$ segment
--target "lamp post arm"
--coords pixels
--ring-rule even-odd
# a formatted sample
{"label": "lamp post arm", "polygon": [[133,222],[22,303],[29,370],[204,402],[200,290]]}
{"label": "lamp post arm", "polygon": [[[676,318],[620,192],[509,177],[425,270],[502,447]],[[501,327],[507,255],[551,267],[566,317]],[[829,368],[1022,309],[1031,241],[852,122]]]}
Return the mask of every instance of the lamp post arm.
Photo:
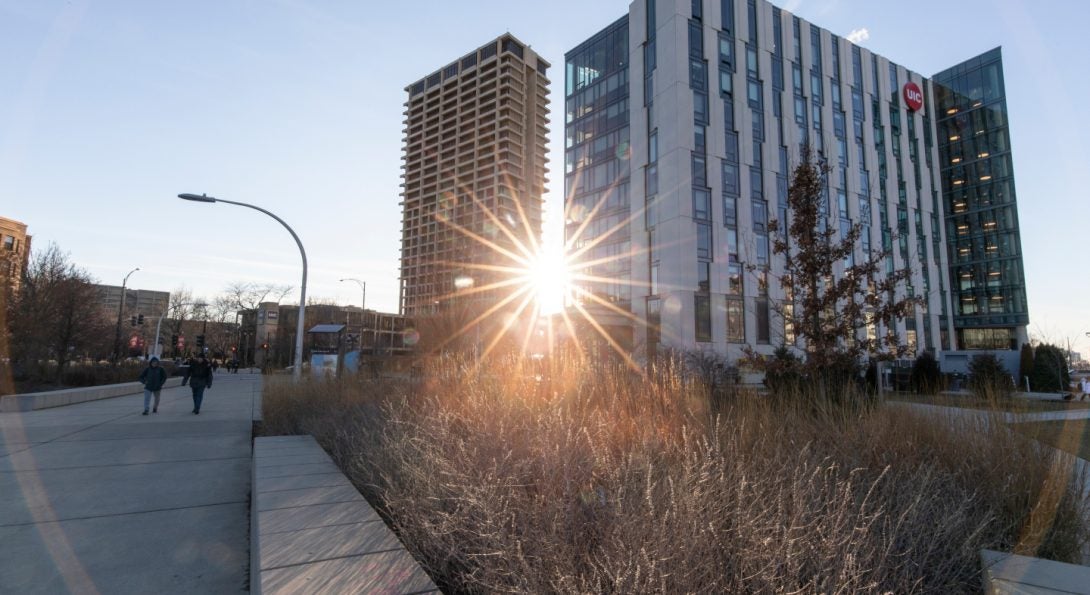
{"label": "lamp post arm", "polygon": [[304,318],[306,302],[306,294],[308,267],[306,253],[302,243],[298,236],[290,226],[282,219],[273,213],[263,208],[251,204],[216,198],[216,202],[220,202],[250,208],[266,214],[276,220],[289,232],[299,248],[302,261],[302,277],[298,318],[297,323],[295,354],[293,370],[293,379],[297,381],[301,379],[304,330]]}

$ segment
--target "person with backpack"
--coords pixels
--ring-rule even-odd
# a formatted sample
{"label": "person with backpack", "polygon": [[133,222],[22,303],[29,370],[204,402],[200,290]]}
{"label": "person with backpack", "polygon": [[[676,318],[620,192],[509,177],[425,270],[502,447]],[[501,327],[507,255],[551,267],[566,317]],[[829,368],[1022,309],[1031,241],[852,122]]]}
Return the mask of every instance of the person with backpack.
{"label": "person with backpack", "polygon": [[156,413],[160,402],[161,391],[167,379],[167,374],[165,369],[160,366],[158,358],[154,356],[150,358],[148,366],[142,371],[139,377],[139,381],[144,385],[144,405],[142,415],[148,415],[149,411],[149,406],[152,395],[154,395],[154,407],[151,412]]}
{"label": "person with backpack", "polygon": [[203,399],[203,395],[206,388],[211,388],[213,377],[213,370],[204,353],[200,353],[196,356],[196,360],[190,365],[187,375],[192,393],[194,408],[192,413],[199,414]]}

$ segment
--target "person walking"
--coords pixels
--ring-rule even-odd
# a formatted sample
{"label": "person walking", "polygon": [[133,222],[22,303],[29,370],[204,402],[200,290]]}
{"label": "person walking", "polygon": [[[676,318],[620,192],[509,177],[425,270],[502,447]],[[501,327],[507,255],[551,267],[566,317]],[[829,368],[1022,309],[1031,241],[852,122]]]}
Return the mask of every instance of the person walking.
{"label": "person walking", "polygon": [[1080,401],[1084,401],[1090,392],[1090,377],[1083,377],[1080,384],[1081,392]]}
{"label": "person walking", "polygon": [[211,388],[213,379],[213,370],[205,355],[201,353],[197,355],[196,359],[190,366],[188,371],[189,385],[191,389],[194,407],[193,414],[199,414],[203,399],[203,395],[206,388]]}
{"label": "person walking", "polygon": [[154,407],[151,412],[156,413],[160,402],[161,391],[167,379],[167,374],[165,369],[160,366],[159,359],[154,356],[150,358],[148,366],[142,371],[139,377],[139,381],[144,385],[144,405],[142,415],[148,415],[149,411],[149,406],[152,395],[154,395]]}

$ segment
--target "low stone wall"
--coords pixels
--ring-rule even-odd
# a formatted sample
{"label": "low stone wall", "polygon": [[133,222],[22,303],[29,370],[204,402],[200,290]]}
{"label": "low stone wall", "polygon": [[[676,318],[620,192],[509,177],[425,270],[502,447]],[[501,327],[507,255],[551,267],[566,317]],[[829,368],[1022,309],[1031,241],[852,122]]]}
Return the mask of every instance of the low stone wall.
{"label": "low stone wall", "polygon": [[252,473],[250,589],[252,593],[417,593],[440,592],[397,538],[312,437],[308,436],[259,437],[254,440]]}
{"label": "low stone wall", "polygon": [[1070,564],[989,550],[981,550],[981,561],[984,568],[984,592],[990,595],[1022,593],[1043,595],[1051,593],[1059,594],[1090,593],[1090,567]]}
{"label": "low stone wall", "polygon": [[[77,388],[13,395],[7,395],[0,397],[0,412],[19,412],[66,406],[84,402],[142,393],[144,387],[138,382],[126,383]],[[164,389],[181,386],[182,378],[174,377],[167,380]]]}

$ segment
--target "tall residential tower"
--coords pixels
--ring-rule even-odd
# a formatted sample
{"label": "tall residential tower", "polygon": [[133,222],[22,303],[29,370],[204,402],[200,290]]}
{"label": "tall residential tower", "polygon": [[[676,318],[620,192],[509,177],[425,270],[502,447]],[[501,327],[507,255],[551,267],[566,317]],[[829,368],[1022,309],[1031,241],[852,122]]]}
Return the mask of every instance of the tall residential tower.
{"label": "tall residential tower", "polygon": [[401,313],[413,317],[446,307],[459,291],[470,294],[459,300],[488,305],[500,298],[496,292],[467,292],[468,286],[479,288],[503,281],[505,273],[487,268],[512,264],[504,251],[517,251],[517,243],[530,247],[540,242],[542,203],[547,170],[545,152],[548,120],[547,77],[548,63],[510,34],[505,34],[406,87],[402,197],[403,217],[400,305]]}
{"label": "tall residential tower", "polygon": [[566,54],[565,105],[565,164],[567,235],[575,246],[591,246],[581,260],[594,263],[587,304],[628,311],[632,318],[613,315],[607,327],[619,340],[653,354],[659,344],[715,350],[737,358],[745,345],[766,353],[795,339],[775,307],[790,304],[775,279],[783,272],[783,261],[772,254],[769,220],[788,221],[787,198],[790,175],[807,145],[830,167],[822,224],[841,233],[862,224],[857,257],[888,250],[887,272],[908,267],[913,273],[902,293],[923,299],[923,305],[892,329],[913,352],[967,349],[1015,349],[1026,340],[1027,313],[999,49],[993,50],[928,79],[762,0],[635,0],[626,15]]}

